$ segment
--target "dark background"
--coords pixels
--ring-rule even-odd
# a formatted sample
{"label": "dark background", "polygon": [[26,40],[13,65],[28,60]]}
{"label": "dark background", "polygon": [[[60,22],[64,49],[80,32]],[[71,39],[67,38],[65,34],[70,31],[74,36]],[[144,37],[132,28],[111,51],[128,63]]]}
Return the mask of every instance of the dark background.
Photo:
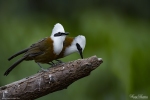
{"label": "dark background", "polygon": [[[22,56],[20,56],[9,62],[7,60],[10,56],[18,51],[23,49],[43,38],[51,35],[51,32],[54,25],[59,22],[64,26],[66,32],[70,32],[70,36],[74,37],[81,34],[86,37],[87,43],[84,52],[84,58],[86,58],[95,55],[99,57],[103,58],[104,63],[90,74],[90,76],[86,77],[75,82],[67,88],[67,89],[52,93],[36,100],[123,100],[134,99],[129,96],[133,94],[137,96],[137,95],[141,94],[150,98],[150,53],[150,0],[83,0],[76,0],[74,1],[68,0],[5,0],[0,0],[0,66],[0,86],[2,86],[34,74],[39,70],[38,66],[34,61],[24,62],[17,66],[6,78],[3,74],[9,66]],[[65,62],[71,61],[80,58],[79,53],[75,53],[61,60]],[[46,68],[49,65],[41,65]]]}

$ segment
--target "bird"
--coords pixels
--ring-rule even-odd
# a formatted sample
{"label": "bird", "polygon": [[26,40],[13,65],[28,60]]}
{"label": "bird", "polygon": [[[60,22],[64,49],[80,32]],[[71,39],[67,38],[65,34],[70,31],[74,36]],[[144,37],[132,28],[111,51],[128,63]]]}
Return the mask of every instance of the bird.
{"label": "bird", "polygon": [[27,61],[34,60],[39,66],[43,71],[43,69],[40,65],[40,63],[44,64],[44,63],[48,64],[54,60],[56,59],[57,55],[59,55],[63,48],[63,43],[66,37],[69,33],[64,31],[64,30],[63,26],[59,23],[57,23],[55,24],[50,37],[47,37],[33,44],[29,47],[13,55],[9,58],[8,59],[9,61],[15,57],[21,54],[24,54],[22,58],[21,58],[8,68],[4,74],[4,76],[6,76],[19,64],[23,61]]}
{"label": "bird", "polygon": [[85,47],[86,43],[86,40],[85,36],[81,35],[79,35],[75,37],[71,37],[67,36],[65,39],[64,43],[63,44],[63,48],[61,52],[56,58],[60,63],[60,61],[58,59],[65,57],[75,52],[79,52],[80,55],[83,60],[83,51]]}

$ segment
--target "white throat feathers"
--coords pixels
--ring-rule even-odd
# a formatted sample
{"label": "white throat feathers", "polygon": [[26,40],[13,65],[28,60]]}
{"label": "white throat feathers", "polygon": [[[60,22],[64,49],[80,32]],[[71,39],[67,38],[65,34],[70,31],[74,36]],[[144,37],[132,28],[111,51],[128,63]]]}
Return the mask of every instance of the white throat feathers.
{"label": "white throat feathers", "polygon": [[59,23],[55,24],[55,25],[52,31],[51,38],[53,40],[53,44],[54,52],[56,55],[59,55],[63,48],[63,43],[66,37],[66,35],[55,37],[54,36],[55,34],[59,32],[63,32],[64,33],[65,32],[63,26]]}
{"label": "white throat feathers", "polygon": [[69,55],[75,52],[78,52],[78,50],[76,46],[76,42],[77,43],[81,46],[82,50],[82,53],[84,49],[86,44],[86,40],[85,36],[81,35],[77,35],[79,36],[75,37],[71,45],[72,46],[67,47],[64,53],[64,57],[65,56]]}

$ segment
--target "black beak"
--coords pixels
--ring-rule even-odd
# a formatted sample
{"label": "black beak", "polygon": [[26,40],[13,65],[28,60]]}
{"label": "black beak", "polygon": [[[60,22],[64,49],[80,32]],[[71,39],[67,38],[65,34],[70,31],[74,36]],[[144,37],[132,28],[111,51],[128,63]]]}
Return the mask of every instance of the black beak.
{"label": "black beak", "polygon": [[69,32],[63,32],[65,33],[59,32],[54,34],[55,37],[60,36],[69,35]]}
{"label": "black beak", "polygon": [[82,50],[79,50],[79,53],[82,59],[83,59],[83,55]]}
{"label": "black beak", "polygon": [[82,59],[83,59],[83,55],[81,46],[77,43],[76,42],[76,46]]}
{"label": "black beak", "polygon": [[69,35],[69,32],[64,32],[66,33],[60,33],[63,35]]}

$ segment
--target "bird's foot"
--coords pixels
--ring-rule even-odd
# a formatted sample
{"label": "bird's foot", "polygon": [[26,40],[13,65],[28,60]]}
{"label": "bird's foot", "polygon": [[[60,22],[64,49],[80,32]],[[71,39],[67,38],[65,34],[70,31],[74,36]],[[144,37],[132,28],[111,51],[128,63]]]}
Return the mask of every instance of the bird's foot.
{"label": "bird's foot", "polygon": [[52,66],[49,67],[54,67],[60,64],[65,63],[60,60],[56,60],[57,62],[56,63],[52,62],[46,63]]}
{"label": "bird's foot", "polygon": [[41,71],[48,71],[48,69],[41,68]]}
{"label": "bird's foot", "polygon": [[56,59],[57,63],[64,63],[62,61],[57,59],[57,61]]}
{"label": "bird's foot", "polygon": [[53,67],[57,65],[53,62],[49,62],[50,63],[46,63],[52,66],[49,67]]}
{"label": "bird's foot", "polygon": [[47,72],[48,70],[49,69],[40,68],[42,69],[38,71],[38,73],[41,72]]}
{"label": "bird's foot", "polygon": [[58,65],[63,63],[65,62],[61,62],[63,61],[57,59],[56,61],[57,61],[56,65]]}

